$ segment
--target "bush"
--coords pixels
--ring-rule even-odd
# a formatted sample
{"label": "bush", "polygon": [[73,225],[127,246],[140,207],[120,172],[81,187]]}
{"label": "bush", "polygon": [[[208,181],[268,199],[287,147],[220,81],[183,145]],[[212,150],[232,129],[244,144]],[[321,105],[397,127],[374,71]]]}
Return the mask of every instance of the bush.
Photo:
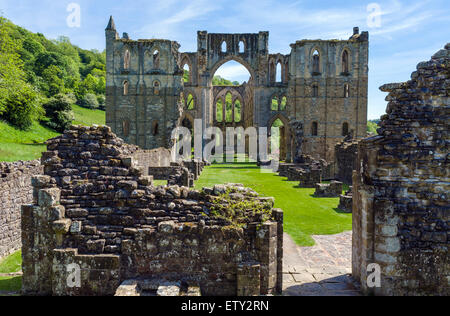
{"label": "bush", "polygon": [[59,132],[62,132],[68,128],[71,125],[73,118],[74,120],[71,106],[73,102],[73,96],[60,94],[52,98],[47,102],[43,105],[46,112],[47,120],[42,122],[47,126]]}
{"label": "bush", "polygon": [[6,110],[1,116],[6,119],[6,121],[20,129],[25,130],[29,128],[32,124],[35,119],[40,117],[43,113],[42,108],[39,103],[37,94],[31,86],[26,84],[20,89],[15,91],[6,101]]}
{"label": "bush", "polygon": [[94,94],[88,93],[79,101],[79,105],[86,108],[93,109],[98,108],[99,104],[99,103],[96,96]]}

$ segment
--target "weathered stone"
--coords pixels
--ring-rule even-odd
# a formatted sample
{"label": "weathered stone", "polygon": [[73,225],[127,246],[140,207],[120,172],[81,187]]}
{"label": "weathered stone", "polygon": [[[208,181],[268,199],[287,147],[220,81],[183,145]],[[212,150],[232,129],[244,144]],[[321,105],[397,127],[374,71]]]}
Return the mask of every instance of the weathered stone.
{"label": "weathered stone", "polygon": [[[448,221],[450,184],[448,161],[449,152],[448,147],[449,135],[448,122],[450,115],[449,88],[450,58],[448,44],[445,49],[435,54],[430,61],[420,63],[408,82],[383,85],[380,90],[389,92],[387,114],[382,117],[380,124],[379,135],[360,141],[358,150],[357,171],[353,176],[353,198],[354,202],[353,227],[353,277],[359,279],[364,293],[383,295],[450,295],[450,289],[448,281],[450,258],[448,254],[450,228]],[[368,272],[366,267],[370,264],[378,264],[381,268],[381,288],[371,288],[366,283]]]}

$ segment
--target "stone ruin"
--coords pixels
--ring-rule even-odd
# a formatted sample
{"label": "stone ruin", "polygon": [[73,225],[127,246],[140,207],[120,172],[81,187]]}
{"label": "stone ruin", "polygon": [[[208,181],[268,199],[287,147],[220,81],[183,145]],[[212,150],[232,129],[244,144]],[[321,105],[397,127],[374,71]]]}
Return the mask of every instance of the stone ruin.
{"label": "stone ruin", "polygon": [[299,159],[299,163],[284,163],[280,164],[278,168],[279,176],[288,178],[288,181],[299,181],[299,187],[304,188],[314,188],[317,183],[321,183],[323,178],[328,176],[330,171],[329,166],[330,166],[325,160],[321,159],[316,159],[308,155],[302,155]]}
{"label": "stone ruin", "polygon": [[[449,248],[450,226],[449,130],[450,114],[450,43],[445,48],[436,53],[429,61],[420,63],[408,82],[384,85],[379,89],[389,93],[386,99],[389,103],[387,109],[387,114],[382,117],[378,136],[363,140],[359,145],[357,172],[354,177],[353,248],[353,276],[361,281],[363,293],[382,295],[450,295],[450,263]],[[368,264],[378,264],[381,268],[381,287],[369,288],[365,280],[371,271],[367,272]]]}
{"label": "stone ruin", "polygon": [[340,202],[338,206],[338,209],[347,213],[352,213],[353,205],[353,198],[352,187],[350,187],[348,191],[345,192],[345,194],[339,196],[340,198]]}
{"label": "stone ruin", "polygon": [[356,163],[357,165],[358,144],[360,140],[359,139],[355,139],[350,136],[335,146],[335,162],[336,166],[335,171],[335,178],[340,181],[346,184],[351,185],[353,180],[353,171],[357,168]]}
{"label": "stone ruin", "polygon": [[27,204],[32,202],[32,197],[31,176],[43,172],[38,160],[25,162],[20,161],[12,163],[0,162],[0,259],[20,249],[21,245],[21,233],[20,228],[21,224],[20,209],[20,205]]}
{"label": "stone ruin", "polygon": [[[274,198],[261,198],[253,191],[238,184],[220,185],[198,191],[178,186],[152,186],[153,178],[147,174],[133,157],[139,151],[136,146],[128,145],[114,135],[109,127],[72,127],[65,134],[48,141],[48,151],[43,154],[41,161],[45,174],[33,177],[33,204],[22,206],[23,295],[156,295],[262,295],[282,292],[283,212],[273,208]],[[67,282],[79,270],[79,284]]]}
{"label": "stone ruin", "polygon": [[338,181],[331,181],[331,183],[316,183],[315,189],[316,187],[315,194],[314,192],[315,197],[326,197],[330,198],[334,197],[338,197],[342,194],[343,188],[343,183]]}

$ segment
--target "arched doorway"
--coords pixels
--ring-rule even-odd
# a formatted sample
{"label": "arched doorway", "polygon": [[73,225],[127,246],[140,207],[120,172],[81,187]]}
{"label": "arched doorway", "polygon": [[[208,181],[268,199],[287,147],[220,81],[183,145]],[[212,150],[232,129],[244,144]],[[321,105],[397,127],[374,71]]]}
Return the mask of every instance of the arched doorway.
{"label": "arched doorway", "polygon": [[281,114],[276,114],[268,123],[268,133],[270,137],[269,140],[269,152],[275,150],[278,155],[280,161],[286,161],[291,159],[291,132],[289,126],[289,121],[285,116]]}

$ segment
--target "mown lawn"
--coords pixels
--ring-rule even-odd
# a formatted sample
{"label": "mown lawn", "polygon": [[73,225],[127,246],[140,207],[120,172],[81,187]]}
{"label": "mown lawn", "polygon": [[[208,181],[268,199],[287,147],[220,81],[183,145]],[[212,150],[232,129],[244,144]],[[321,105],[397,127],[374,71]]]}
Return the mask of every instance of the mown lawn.
{"label": "mown lawn", "polygon": [[290,182],[286,179],[272,173],[261,173],[260,168],[252,163],[237,163],[233,164],[214,164],[205,168],[200,178],[196,183],[196,188],[211,187],[219,183],[240,183],[252,188],[263,196],[271,196],[275,198],[275,207],[283,209],[284,213],[284,229],[293,239],[299,246],[310,246],[314,245],[314,241],[310,235],[325,235],[341,233],[352,229],[352,219],[351,214],[346,214],[337,209],[339,202],[339,198],[317,198],[313,197],[315,189],[306,189],[298,187],[299,182]]}
{"label": "mown lawn", "polygon": [[74,119],[73,124],[76,125],[84,125],[89,126],[95,124],[100,125],[104,125],[106,124],[106,120],[105,111],[99,110],[92,110],[78,106],[79,105],[72,105],[72,109],[74,113]]}
{"label": "mown lawn", "polygon": [[[22,276],[0,276],[0,295],[8,295],[12,293],[16,293],[20,292],[22,283]],[[0,261],[0,274],[4,274],[20,272],[21,268],[21,264],[22,260],[20,251],[19,251],[7,257]]]}
{"label": "mown lawn", "polygon": [[[58,136],[58,133],[36,122],[35,121],[29,130],[23,131],[15,128],[5,122],[0,121],[0,161],[5,161],[10,162],[20,160],[30,160],[37,159],[41,157],[42,152],[47,151],[44,142],[48,139]],[[84,125],[90,126],[94,124],[101,125],[105,125],[105,112],[100,110],[91,110],[80,107],[76,105],[73,105],[74,119],[73,124]]]}

